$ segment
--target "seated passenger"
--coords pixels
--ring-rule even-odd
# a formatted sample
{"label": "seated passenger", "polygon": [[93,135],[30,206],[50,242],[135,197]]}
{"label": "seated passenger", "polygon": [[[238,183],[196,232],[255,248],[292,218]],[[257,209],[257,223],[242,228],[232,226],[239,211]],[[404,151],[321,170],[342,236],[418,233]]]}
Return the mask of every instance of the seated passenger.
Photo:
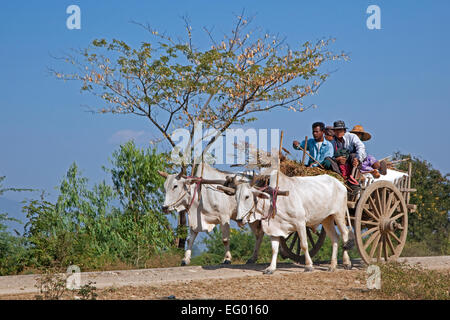
{"label": "seated passenger", "polygon": [[[387,165],[386,161],[382,160],[383,161],[378,161],[375,157],[371,155],[367,155],[363,161],[361,165],[360,172],[363,173],[370,173],[376,178],[380,178],[380,173],[384,176],[387,172]],[[361,141],[367,141],[371,139],[371,135],[367,132],[365,132],[362,126],[356,125],[350,132],[355,134],[359,137]]]}
{"label": "seated passenger", "polygon": [[332,126],[326,126],[325,129],[324,133],[325,135],[325,139],[331,142],[334,140],[334,135],[335,137],[334,133],[333,128]]}
{"label": "seated passenger", "polygon": [[[325,125],[321,122],[315,122],[312,126],[312,130],[313,138],[307,140],[307,150],[310,155],[307,167],[315,167],[319,165],[317,163],[323,164],[325,158],[333,156],[333,146],[329,141],[324,139],[324,131]],[[293,144],[294,149],[298,150],[305,147],[305,141],[299,142],[295,140]],[[316,162],[310,157],[313,157],[317,162]]]}
{"label": "seated passenger", "polygon": [[[347,160],[351,167],[360,167],[362,161],[366,158],[366,154],[365,147],[357,135],[346,131],[347,127],[345,125],[344,121],[335,121],[332,129],[333,129],[335,136],[332,142],[334,150],[334,154],[341,149],[346,149],[349,153]],[[324,168],[332,170],[340,174],[340,171],[336,162],[332,157],[328,157],[324,162]]]}

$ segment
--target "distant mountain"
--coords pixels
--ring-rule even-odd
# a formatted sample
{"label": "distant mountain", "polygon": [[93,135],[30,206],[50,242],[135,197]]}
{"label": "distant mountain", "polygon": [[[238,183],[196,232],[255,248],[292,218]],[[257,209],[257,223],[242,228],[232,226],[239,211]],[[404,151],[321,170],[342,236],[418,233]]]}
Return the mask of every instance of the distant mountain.
{"label": "distant mountain", "polygon": [[11,200],[0,196],[0,213],[7,213],[9,217],[17,219],[23,222],[23,224],[18,224],[20,223],[9,221],[4,222],[8,227],[8,231],[14,234],[14,228],[21,233],[19,234],[23,234],[24,226],[26,219],[26,215],[22,211],[22,203],[18,201]]}

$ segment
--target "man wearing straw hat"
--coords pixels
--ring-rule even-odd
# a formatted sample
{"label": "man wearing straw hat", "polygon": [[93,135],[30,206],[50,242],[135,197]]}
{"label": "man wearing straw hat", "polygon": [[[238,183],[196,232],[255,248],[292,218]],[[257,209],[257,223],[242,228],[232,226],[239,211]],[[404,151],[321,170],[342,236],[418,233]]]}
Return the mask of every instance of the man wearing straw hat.
{"label": "man wearing straw hat", "polygon": [[[361,162],[361,170],[360,168],[361,173],[370,173],[376,178],[380,178],[380,173],[384,176],[387,172],[387,165],[386,161],[382,160],[383,161],[378,161],[375,157],[371,155],[367,155],[365,159]],[[367,141],[371,139],[370,133],[364,131],[364,128],[360,125],[356,125],[350,132],[357,135],[361,141]]]}
{"label": "man wearing straw hat", "polygon": [[[344,121],[340,120],[334,122],[332,129],[335,136],[332,142],[335,155],[339,149],[345,149],[350,153],[346,161],[353,167],[358,167],[366,157],[365,147],[357,135],[353,133],[347,132],[347,128]],[[336,160],[331,157],[324,160],[324,165],[326,169],[330,169],[338,173],[340,173]]]}

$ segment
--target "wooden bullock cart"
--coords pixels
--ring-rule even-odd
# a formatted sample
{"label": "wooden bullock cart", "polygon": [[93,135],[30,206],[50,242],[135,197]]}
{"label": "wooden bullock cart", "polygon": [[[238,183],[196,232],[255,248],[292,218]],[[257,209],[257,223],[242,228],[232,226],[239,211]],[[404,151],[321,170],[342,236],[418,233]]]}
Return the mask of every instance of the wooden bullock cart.
{"label": "wooden bullock cart", "polygon": [[[408,213],[416,211],[416,205],[410,204],[410,193],[417,190],[411,188],[411,161],[407,174],[393,183],[388,181],[375,181],[363,187],[360,193],[354,197],[349,197],[348,206],[353,229],[355,233],[356,246],[363,261],[367,264],[379,261],[392,261],[397,259],[400,255],[406,242],[408,225]],[[295,232],[280,240],[282,257],[291,259],[299,263],[305,263],[305,257],[301,252],[299,235]],[[315,256],[324,243],[326,235],[323,227],[315,233],[311,228],[307,228],[310,257]]]}

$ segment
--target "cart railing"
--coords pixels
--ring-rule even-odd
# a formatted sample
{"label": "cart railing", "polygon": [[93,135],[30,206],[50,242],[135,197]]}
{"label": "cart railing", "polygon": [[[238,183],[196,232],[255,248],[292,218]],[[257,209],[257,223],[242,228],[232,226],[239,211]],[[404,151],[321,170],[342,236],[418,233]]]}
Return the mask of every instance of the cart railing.
{"label": "cart railing", "polygon": [[[400,191],[404,199],[408,209],[409,213],[415,212],[417,208],[417,205],[409,203],[410,199],[410,192],[416,192],[417,190],[411,187],[412,165],[409,161],[407,175],[404,176],[396,181],[394,184]],[[349,209],[353,209],[356,208],[359,196],[355,197],[352,197],[347,203]],[[361,192],[364,192],[364,190],[368,185],[362,188]]]}

